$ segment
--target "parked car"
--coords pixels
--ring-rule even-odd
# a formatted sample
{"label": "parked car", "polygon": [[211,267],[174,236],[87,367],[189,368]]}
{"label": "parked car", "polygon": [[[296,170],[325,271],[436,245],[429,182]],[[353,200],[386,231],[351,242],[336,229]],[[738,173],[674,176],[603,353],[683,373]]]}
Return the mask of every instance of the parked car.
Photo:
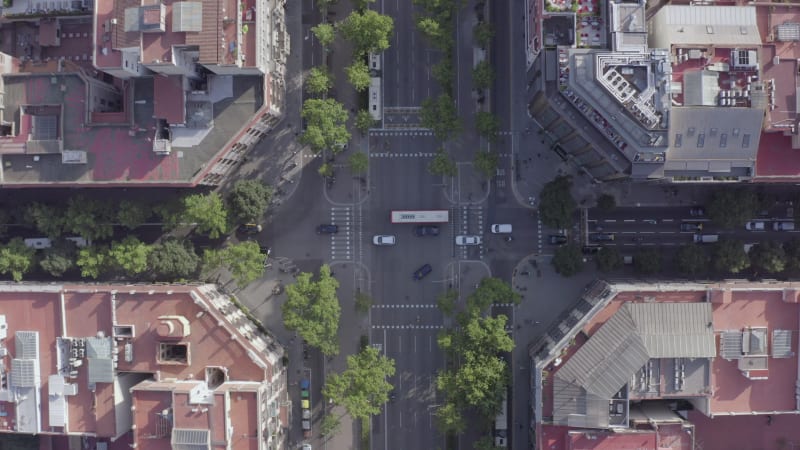
{"label": "parked car", "polygon": [[416,280],[420,280],[427,276],[432,270],[432,268],[430,264],[425,264],[422,266],[413,273],[413,279]]}
{"label": "parked car", "polygon": [[312,450],[312,446],[309,444],[303,444],[301,450]]}
{"label": "parked car", "polygon": [[459,235],[461,236],[456,236],[455,241],[456,245],[465,246],[469,246],[480,245],[482,242],[482,237],[475,235],[471,236],[463,235]]}
{"label": "parked car", "polygon": [[588,255],[595,254],[599,252],[603,247],[601,246],[584,246],[582,249],[582,253]]}
{"label": "parked car", "polygon": [[614,241],[615,237],[614,234],[610,233],[593,233],[595,234],[590,234],[589,239],[590,237],[590,241],[598,242],[607,241]]}
{"label": "parked car", "polygon": [[492,224],[490,229],[492,233],[497,234],[505,234],[512,233],[512,225],[510,224]]}
{"label": "parked car", "polygon": [[705,215],[705,208],[701,206],[696,206],[691,208],[689,212],[692,217],[700,217]]}
{"label": "parked car", "polygon": [[683,232],[698,232],[702,231],[703,227],[703,223],[691,222],[683,222],[680,226],[680,231]]}
{"label": "parked car", "polygon": [[333,234],[338,233],[338,225],[330,224],[322,224],[317,227],[317,233],[320,234]]}
{"label": "parked car", "polygon": [[415,227],[415,234],[420,237],[425,236],[438,236],[440,231],[439,226],[435,225],[419,225]]}
{"label": "parked car", "polygon": [[377,246],[391,246],[396,244],[396,237],[393,235],[375,235],[373,238],[373,244]]}
{"label": "parked car", "polygon": [[715,234],[695,234],[692,240],[696,243],[716,243],[719,239],[719,235]]}
{"label": "parked car", "polygon": [[776,231],[792,231],[796,228],[794,222],[788,221],[779,221],[773,223],[773,230]]}
{"label": "parked car", "polygon": [[565,244],[569,241],[568,240],[567,236],[561,235],[550,235],[549,237],[549,241],[551,245],[561,245]]}
{"label": "parked car", "polygon": [[745,228],[750,231],[764,231],[765,229],[765,222],[761,221],[750,221],[746,223]]}
{"label": "parked car", "polygon": [[238,231],[243,234],[256,234],[262,231],[262,225],[253,223],[246,223],[239,226]]}

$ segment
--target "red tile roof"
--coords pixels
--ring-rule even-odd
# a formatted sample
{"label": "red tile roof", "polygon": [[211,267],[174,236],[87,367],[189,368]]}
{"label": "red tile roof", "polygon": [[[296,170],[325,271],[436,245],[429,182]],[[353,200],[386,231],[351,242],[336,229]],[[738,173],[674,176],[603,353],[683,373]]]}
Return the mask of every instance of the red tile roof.
{"label": "red tile roof", "polygon": [[170,76],[156,75],[154,78],[154,117],[166,119],[169,124],[181,124],[185,123],[185,118],[186,104],[185,93],[182,86],[182,76]]}
{"label": "red tile roof", "polygon": [[[223,62],[223,54],[231,42],[223,42],[222,37],[222,2],[218,0],[202,0],[202,31],[197,33],[186,33],[186,44],[199,46],[199,62],[202,64],[218,64]],[[221,48],[224,43],[226,49]]]}

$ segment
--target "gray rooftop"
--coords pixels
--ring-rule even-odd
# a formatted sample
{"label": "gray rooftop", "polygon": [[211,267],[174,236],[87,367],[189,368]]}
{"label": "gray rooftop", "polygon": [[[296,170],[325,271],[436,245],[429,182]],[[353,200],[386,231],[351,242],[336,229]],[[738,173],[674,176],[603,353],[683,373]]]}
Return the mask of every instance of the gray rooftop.
{"label": "gray rooftop", "polygon": [[757,25],[756,10],[755,6],[710,6],[666,5],[660,9],[650,21],[649,34],[651,48],[669,48],[673,46],[690,45],[745,46],[760,47],[761,41]]}
{"label": "gray rooftop", "polygon": [[624,386],[630,382],[632,375],[642,368],[651,358],[710,358],[717,355],[712,324],[712,312],[710,303],[625,303],[555,374],[554,422],[558,424],[569,424],[578,419],[585,426],[601,427],[608,423],[608,401]]}
{"label": "gray rooftop", "polygon": [[688,71],[684,73],[683,82],[684,106],[716,106],[717,102],[717,97],[720,91],[719,82],[719,73],[706,70],[696,70],[692,71]]}

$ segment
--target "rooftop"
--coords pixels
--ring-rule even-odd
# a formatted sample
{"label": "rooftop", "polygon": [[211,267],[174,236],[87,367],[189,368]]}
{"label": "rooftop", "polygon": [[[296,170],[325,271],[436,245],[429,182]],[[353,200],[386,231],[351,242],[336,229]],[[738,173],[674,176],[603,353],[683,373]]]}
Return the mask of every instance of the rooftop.
{"label": "rooftop", "polygon": [[[268,438],[262,430],[289,426],[277,423],[278,396],[286,394],[279,366],[280,349],[271,342],[265,342],[241,313],[211,286],[19,285],[0,285],[0,346],[5,349],[0,360],[0,371],[11,376],[0,387],[0,408],[7,413],[0,419],[0,431],[36,433],[45,430],[64,433],[93,434],[105,440],[126,435],[134,424],[133,442],[141,449],[168,449],[180,430],[209,430],[213,442],[229,442],[231,449],[263,449]],[[31,367],[27,375],[19,367]],[[41,399],[39,415],[36,399]]]}
{"label": "rooftop", "polygon": [[675,46],[687,45],[708,46],[718,45],[737,46],[760,46],[761,42],[756,17],[756,6],[724,6],[716,5],[712,6],[692,5],[665,5],[650,19],[649,36],[651,48],[662,48],[669,49]]}
{"label": "rooftop", "polygon": [[[153,153],[152,144],[156,124],[153,119],[157,109],[167,118],[178,122],[180,115],[174,105],[154,101],[154,77],[137,78],[128,84],[124,94],[134,97],[133,126],[86,126],[86,81],[76,74],[54,75],[5,76],[5,97],[6,119],[15,122],[15,130],[24,129],[20,112],[20,105],[62,105],[63,149],[86,151],[86,164],[63,164],[61,154],[35,156],[18,151],[1,155],[4,169],[0,175],[0,183],[9,186],[38,185],[42,183],[67,185],[99,183],[116,184],[189,184],[200,171],[253,116],[263,104],[263,85],[261,76],[209,76],[209,94],[191,98],[196,106],[191,120],[197,128],[191,126],[173,134],[185,137],[174,141],[171,155],[160,156]],[[175,77],[157,81],[174,83]]]}

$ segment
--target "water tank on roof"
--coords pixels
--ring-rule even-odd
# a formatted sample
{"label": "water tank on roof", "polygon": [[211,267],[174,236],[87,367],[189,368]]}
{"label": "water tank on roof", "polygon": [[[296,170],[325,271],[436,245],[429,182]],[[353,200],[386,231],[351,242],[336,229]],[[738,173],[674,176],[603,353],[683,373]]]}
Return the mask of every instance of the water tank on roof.
{"label": "water tank on roof", "polygon": [[190,335],[190,322],[183,316],[162,316],[158,318],[159,322],[156,328],[156,333],[162,338],[168,338],[179,339],[184,338]]}

